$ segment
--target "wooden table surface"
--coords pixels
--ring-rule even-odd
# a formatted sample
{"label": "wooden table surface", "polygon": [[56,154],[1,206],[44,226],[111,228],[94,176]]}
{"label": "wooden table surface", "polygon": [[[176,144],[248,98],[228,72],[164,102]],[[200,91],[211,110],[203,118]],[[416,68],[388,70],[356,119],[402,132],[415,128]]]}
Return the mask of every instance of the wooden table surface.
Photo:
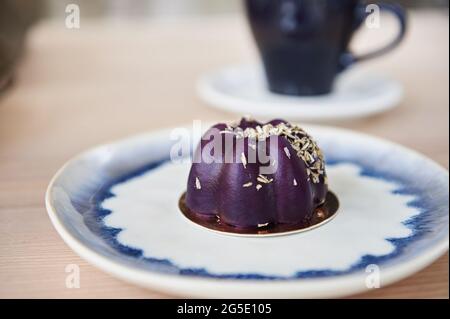
{"label": "wooden table surface", "polygon": [[[44,193],[50,178],[63,163],[87,147],[140,132],[188,123],[194,119],[213,120],[233,119],[237,116],[210,109],[196,96],[195,81],[205,71],[227,64],[253,61],[256,55],[246,24],[240,15],[131,22],[117,21],[99,22],[82,20],[81,29],[71,30],[64,28],[64,19],[41,23],[30,34],[26,52],[19,66],[13,87],[0,98],[0,297],[65,298],[116,297],[153,298],[168,297],[156,291],[145,290],[120,281],[91,266],[67,247],[51,225],[44,206]],[[369,63],[364,67],[386,73],[404,83],[405,97],[399,107],[385,114],[362,120],[336,123],[341,126],[383,137],[422,152],[447,168],[449,159],[449,113],[448,12],[410,12],[410,28],[405,42],[393,53]],[[426,269],[400,282],[354,297],[377,298],[449,297],[448,253]],[[384,18],[379,30],[363,30],[356,38],[356,49],[363,50],[379,43],[394,33],[395,26],[392,20]],[[65,288],[65,267],[69,264],[79,264],[81,272],[81,287],[76,289]]]}

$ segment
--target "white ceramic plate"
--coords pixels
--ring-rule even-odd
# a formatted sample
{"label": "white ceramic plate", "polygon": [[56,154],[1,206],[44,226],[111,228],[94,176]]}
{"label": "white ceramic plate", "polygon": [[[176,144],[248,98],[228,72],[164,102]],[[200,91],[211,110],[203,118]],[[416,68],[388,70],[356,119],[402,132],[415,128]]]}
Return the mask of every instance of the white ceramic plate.
{"label": "white ceramic plate", "polygon": [[317,126],[305,127],[315,138],[326,154],[330,187],[340,199],[340,211],[333,220],[311,231],[279,237],[249,238],[223,235],[198,227],[181,215],[177,206],[178,198],[185,189],[189,163],[176,164],[168,161],[170,149],[175,142],[170,139],[170,130],[151,133],[104,145],[88,151],[68,162],[51,181],[46,196],[46,203],[49,215],[56,229],[70,247],[88,261],[112,275],[132,283],[178,295],[198,297],[337,297],[365,291],[378,282],[382,287],[412,274],[430,264],[448,249],[448,172],[422,155],[390,142],[345,130]]}
{"label": "white ceramic plate", "polygon": [[212,72],[201,77],[197,86],[200,97],[212,107],[239,114],[248,114],[258,118],[270,119],[275,118],[284,118],[288,120],[313,121],[330,121],[364,117],[384,112],[397,106],[402,98],[403,92],[402,86],[397,82],[384,75],[374,74],[357,67],[348,70],[337,78],[334,91],[330,94],[316,97],[300,97],[275,94],[268,91],[265,78],[261,67],[255,64],[226,67]]}

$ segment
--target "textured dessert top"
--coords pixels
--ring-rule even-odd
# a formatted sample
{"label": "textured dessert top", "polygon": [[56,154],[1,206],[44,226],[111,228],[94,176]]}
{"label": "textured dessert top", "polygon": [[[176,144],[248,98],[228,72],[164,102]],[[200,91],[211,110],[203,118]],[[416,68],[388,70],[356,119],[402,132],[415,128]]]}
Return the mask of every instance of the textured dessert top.
{"label": "textured dessert top", "polygon": [[[265,124],[258,124],[255,126],[249,126],[249,123],[258,123],[246,117],[239,123],[234,122],[228,125],[221,133],[227,133],[234,134],[237,139],[248,138],[251,147],[257,147],[251,142],[265,140],[271,136],[282,136],[289,142],[291,147],[295,150],[295,154],[305,163],[307,169],[307,173],[313,183],[319,183],[322,177],[326,182],[324,155],[317,144],[300,126],[290,124],[283,120],[274,120]],[[291,153],[286,146],[283,150],[288,159],[291,159]],[[245,162],[246,158],[242,156],[241,161]]]}

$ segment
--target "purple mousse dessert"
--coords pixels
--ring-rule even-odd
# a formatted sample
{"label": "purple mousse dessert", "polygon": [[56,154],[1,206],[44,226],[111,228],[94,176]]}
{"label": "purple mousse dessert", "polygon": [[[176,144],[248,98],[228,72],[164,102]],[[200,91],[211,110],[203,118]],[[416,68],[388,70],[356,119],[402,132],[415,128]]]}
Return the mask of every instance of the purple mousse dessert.
{"label": "purple mousse dessert", "polygon": [[[222,231],[242,233],[261,233],[291,231],[310,227],[325,220],[337,210],[337,200],[328,190],[323,154],[313,139],[300,127],[281,120],[273,120],[264,124],[256,121],[244,118],[238,123],[230,124],[220,123],[210,128],[203,136],[195,152],[187,184],[187,190],[180,200],[180,207],[185,216],[197,223],[207,227]],[[336,208],[330,208],[327,202],[331,203]]]}

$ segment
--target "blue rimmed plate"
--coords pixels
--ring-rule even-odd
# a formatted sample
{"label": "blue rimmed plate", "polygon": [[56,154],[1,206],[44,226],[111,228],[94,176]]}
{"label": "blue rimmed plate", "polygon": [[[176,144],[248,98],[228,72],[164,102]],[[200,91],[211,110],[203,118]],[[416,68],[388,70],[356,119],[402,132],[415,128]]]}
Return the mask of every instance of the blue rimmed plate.
{"label": "blue rimmed plate", "polygon": [[311,231],[279,237],[253,238],[234,237],[212,232],[197,226],[182,216],[177,207],[179,196],[185,191],[189,164],[185,161],[175,163],[168,160],[173,143],[170,130],[146,134],[101,146],[86,152],[68,162],[53,178],[47,190],[46,203],[49,215],[56,229],[69,246],[85,259],[112,275],[141,286],[158,289],[178,295],[201,297],[335,297],[360,292],[397,281],[427,266],[448,249],[448,209],[449,179],[447,170],[421,155],[398,145],[379,139],[345,130],[318,126],[307,126],[308,130],[325,152],[330,188],[340,199],[340,211],[333,220]]}

